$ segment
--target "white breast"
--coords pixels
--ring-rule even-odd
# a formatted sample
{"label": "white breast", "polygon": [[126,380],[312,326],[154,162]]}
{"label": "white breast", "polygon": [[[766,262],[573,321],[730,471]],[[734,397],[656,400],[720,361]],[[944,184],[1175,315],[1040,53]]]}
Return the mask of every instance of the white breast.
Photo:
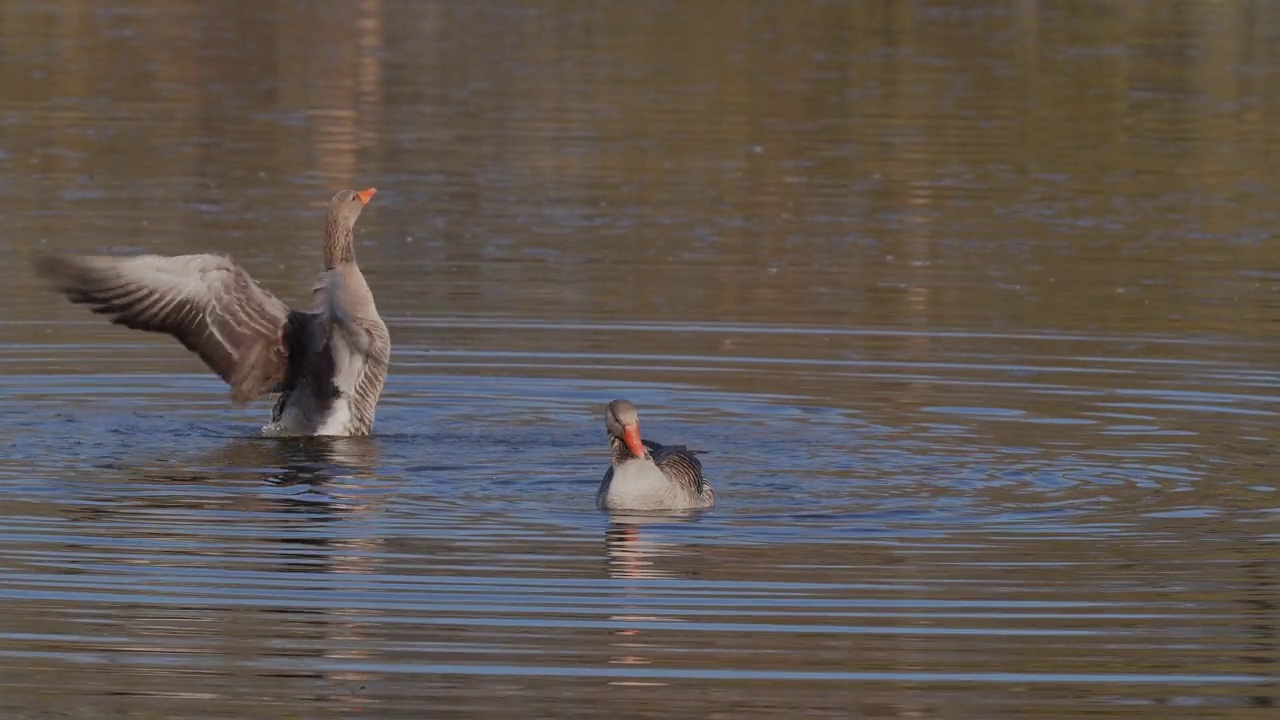
{"label": "white breast", "polygon": [[664,475],[649,458],[629,460],[613,470],[613,476],[602,503],[607,509],[657,510],[679,507],[675,502],[677,494],[671,480]]}
{"label": "white breast", "polygon": [[334,401],[328,413],[319,424],[315,432],[316,435],[350,435],[350,426],[351,420],[350,403],[344,395]]}
{"label": "white breast", "polygon": [[362,353],[356,352],[344,342],[333,342],[331,346],[334,360],[335,374],[333,381],[341,395],[333,402],[325,416],[317,421],[315,435],[349,435],[352,418],[350,399],[355,392],[356,385],[365,368],[366,358]]}
{"label": "white breast", "polygon": [[307,385],[300,385],[291,393],[280,420],[263,428],[263,434],[275,436],[318,435],[346,436],[351,433],[352,418],[351,399],[366,364],[365,356],[352,350],[345,343],[335,342],[330,345],[335,371],[332,381],[340,393],[327,407],[315,396],[314,389]]}

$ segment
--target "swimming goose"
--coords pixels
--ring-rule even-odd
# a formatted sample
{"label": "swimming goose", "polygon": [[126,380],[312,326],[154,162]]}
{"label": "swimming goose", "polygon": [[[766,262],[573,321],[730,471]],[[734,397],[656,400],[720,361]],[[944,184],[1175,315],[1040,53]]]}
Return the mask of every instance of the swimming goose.
{"label": "swimming goose", "polygon": [[128,257],[88,256],[41,256],[36,270],[53,283],[70,301],[89,305],[95,313],[107,315],[112,322],[134,329],[171,334],[230,385],[233,401],[244,402],[278,391],[271,422],[262,429],[266,435],[369,435],[390,357],[390,337],[355,258],[353,228],[358,216],[377,190],[372,187],[362,191],[342,190],[329,203],[323,253],[325,269],[313,294],[313,311],[293,310],[263,288],[245,270],[228,257],[209,254],[174,256],[144,255]]}
{"label": "swimming goose", "polygon": [[612,451],[612,465],[606,472],[597,493],[597,507],[610,510],[672,510],[713,507],[715,493],[703,473],[701,464],[694,453],[685,446],[667,446],[641,439],[636,408],[628,400],[619,399],[610,403],[605,414],[605,422]]}

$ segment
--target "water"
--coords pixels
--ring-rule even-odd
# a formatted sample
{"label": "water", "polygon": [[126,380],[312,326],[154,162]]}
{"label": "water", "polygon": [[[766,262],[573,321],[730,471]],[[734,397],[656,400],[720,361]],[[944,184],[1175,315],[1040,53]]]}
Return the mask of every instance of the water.
{"label": "water", "polygon": [[[209,718],[640,717],[1271,718],[1280,699],[1275,458],[1280,397],[1277,365],[1276,56],[1280,17],[1271,3],[1152,0],[1118,3],[920,1],[875,3],[259,2],[27,0],[0,9],[0,188],[5,196],[0,361],[0,716]],[[34,250],[230,252],[285,301],[300,302],[318,265],[322,204],[338,187],[379,187],[358,228],[359,253],[396,345],[373,439],[282,441],[256,438],[269,405],[231,406],[225,388],[171,340],[121,330],[51,296],[26,270]],[[697,517],[608,517],[592,505],[607,459],[601,412],[615,396],[635,401],[652,438],[701,448],[720,502]]]}

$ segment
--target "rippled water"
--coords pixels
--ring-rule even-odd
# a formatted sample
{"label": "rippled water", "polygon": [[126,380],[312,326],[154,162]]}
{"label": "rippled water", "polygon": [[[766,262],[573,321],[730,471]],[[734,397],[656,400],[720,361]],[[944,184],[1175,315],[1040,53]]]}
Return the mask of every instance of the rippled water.
{"label": "rippled water", "polygon": [[[0,10],[0,186],[6,194],[0,365],[0,717],[681,717],[1272,718],[1280,645],[1277,302],[1275,46],[1280,18],[1269,4],[1155,0],[1127,3],[980,2],[617,4],[363,0],[351,3],[15,2]],[[26,271],[32,250],[230,252],[287,301],[300,302],[319,261],[320,207],[337,187],[379,187],[358,228],[359,251],[396,346],[374,438],[300,441],[257,438],[269,406],[232,407],[225,388],[172,341],[118,329],[50,295]],[[699,517],[607,516],[592,506],[606,462],[602,407],[616,396],[635,400],[653,438],[702,449],[719,504]]]}

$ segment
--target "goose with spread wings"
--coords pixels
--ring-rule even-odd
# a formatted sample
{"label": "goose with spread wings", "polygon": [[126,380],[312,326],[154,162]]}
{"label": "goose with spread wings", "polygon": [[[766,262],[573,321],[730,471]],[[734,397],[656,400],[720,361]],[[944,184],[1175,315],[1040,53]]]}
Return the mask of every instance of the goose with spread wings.
{"label": "goose with spread wings", "polygon": [[329,203],[325,234],[324,269],[313,295],[314,307],[308,311],[294,310],[259,285],[242,267],[226,256],[209,254],[175,256],[143,255],[130,257],[43,255],[36,262],[37,271],[74,303],[84,304],[118,324],[134,329],[172,335],[230,385],[233,400],[241,403],[278,392],[271,422],[262,429],[265,435],[369,435],[390,358],[390,337],[354,255],[354,223],[377,190],[370,188],[362,191],[342,190]]}
{"label": "goose with spread wings", "polygon": [[609,510],[682,510],[713,507],[714,491],[704,475],[701,463],[693,451],[684,446],[668,446],[640,438],[638,411],[630,401],[619,399],[610,403],[606,409],[605,422],[612,455],[611,467],[606,471],[597,493],[597,507]]}

